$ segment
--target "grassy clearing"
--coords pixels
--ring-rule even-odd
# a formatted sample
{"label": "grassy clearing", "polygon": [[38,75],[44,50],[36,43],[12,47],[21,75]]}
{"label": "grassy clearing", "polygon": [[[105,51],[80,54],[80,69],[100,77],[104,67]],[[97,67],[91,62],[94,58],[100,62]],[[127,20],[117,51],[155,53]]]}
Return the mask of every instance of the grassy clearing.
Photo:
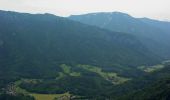
{"label": "grassy clearing", "polygon": [[81,73],[79,72],[74,72],[71,67],[72,66],[65,65],[67,64],[63,64],[59,66],[62,68],[63,72],[59,72],[59,77],[56,78],[59,79],[68,75],[70,76],[74,76],[77,77],[81,76]]}
{"label": "grassy clearing", "polygon": [[149,73],[154,72],[163,68],[167,65],[170,65],[170,60],[165,60],[167,61],[163,61],[162,63],[156,65],[150,66],[139,66],[138,69],[143,70],[141,71],[148,72]]}
{"label": "grassy clearing", "polygon": [[84,69],[98,74],[105,79],[112,82],[114,84],[120,84],[125,82],[131,79],[128,78],[122,77],[121,77],[116,74],[118,73],[110,72],[106,72],[102,71],[102,69],[98,67],[87,65],[77,65],[77,67],[82,68]]}
{"label": "grassy clearing", "polygon": [[[94,66],[88,65],[84,65],[78,64],[80,65],[74,66],[76,67],[87,70],[88,71],[99,74],[100,76],[107,80],[112,82],[114,84],[120,84],[125,82],[131,79],[123,77],[121,77],[116,74],[118,73],[110,72],[104,72],[101,68]],[[77,77],[81,76],[81,72],[74,72],[71,67],[72,66],[69,66],[65,64],[61,64],[60,67],[62,68],[63,72],[59,72],[59,76],[55,79],[59,79],[64,77],[68,75],[70,76],[74,76]]]}
{"label": "grassy clearing", "polygon": [[143,66],[137,67],[140,69],[144,71],[149,73],[152,72],[159,70],[165,67],[163,66],[165,65],[159,64],[158,65],[150,66]]}
{"label": "grassy clearing", "polygon": [[17,93],[21,94],[19,93],[23,94],[27,94],[28,96],[29,92],[28,92],[24,89],[20,88],[19,86],[22,82],[24,80],[19,80],[15,82],[14,85],[14,86],[16,93]]}
{"label": "grassy clearing", "polygon": [[[54,100],[55,98],[59,98],[63,96],[65,96],[69,97],[71,95],[69,93],[59,94],[39,94],[33,93],[35,94],[29,94],[32,96],[37,100]],[[63,99],[66,100],[68,99]]]}
{"label": "grassy clearing", "polygon": [[[18,94],[19,93],[32,96],[37,100],[54,100],[56,98],[66,97],[70,97],[70,94],[69,93],[59,94],[45,94],[31,93],[27,91],[26,90],[19,87],[20,84],[24,81],[31,82],[35,83],[37,81],[34,79],[21,79],[23,80],[19,80],[14,83],[15,90]],[[65,100],[69,100],[67,99],[62,99]]]}
{"label": "grassy clearing", "polygon": [[59,66],[64,70],[62,71],[66,74],[72,73],[71,72],[71,67],[65,64],[63,64]]}

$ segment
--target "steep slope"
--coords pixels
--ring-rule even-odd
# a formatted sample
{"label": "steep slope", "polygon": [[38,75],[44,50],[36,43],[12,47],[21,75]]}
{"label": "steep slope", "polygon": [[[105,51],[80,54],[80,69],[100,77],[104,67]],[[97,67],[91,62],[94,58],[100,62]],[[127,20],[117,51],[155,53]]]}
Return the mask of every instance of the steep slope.
{"label": "steep slope", "polygon": [[169,34],[170,36],[170,27],[169,29],[170,25],[170,22],[162,21],[155,20],[147,18],[137,18],[143,22],[155,27],[160,29],[165,32],[163,33],[165,34]]}
{"label": "steep slope", "polygon": [[169,34],[170,25],[168,22],[164,22],[158,21],[134,18],[131,16],[130,15],[118,12],[115,12],[111,13],[93,13],[82,15],[73,15],[68,18],[70,19],[84,23],[90,25],[98,26],[98,27],[106,29],[113,31],[123,32],[128,33],[137,37],[138,37],[139,40],[153,52],[156,54],[157,54],[165,59],[169,59],[170,57],[170,52],[169,54],[170,46],[169,44],[170,40],[170,32]]}

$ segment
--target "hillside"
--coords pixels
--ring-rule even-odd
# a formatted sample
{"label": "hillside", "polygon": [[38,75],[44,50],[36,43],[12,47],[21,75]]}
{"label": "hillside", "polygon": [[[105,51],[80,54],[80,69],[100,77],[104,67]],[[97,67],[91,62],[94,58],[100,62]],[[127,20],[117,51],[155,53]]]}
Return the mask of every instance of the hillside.
{"label": "hillside", "polygon": [[127,14],[119,12],[114,12],[108,13],[102,12],[104,13],[92,13],[81,15],[73,15],[69,17],[68,18],[79,22],[94,26],[97,26],[101,28],[107,29],[112,31],[123,32],[130,34],[137,37],[147,48],[157,55],[158,55],[164,59],[169,59],[170,57],[170,52],[169,54],[170,48],[170,44],[169,46],[170,41],[169,36],[170,38],[170,22],[166,22],[154,20],[146,18],[135,18]]}
{"label": "hillside", "polygon": [[[168,100],[170,99],[169,94],[170,96],[170,85],[169,87],[170,81],[170,73],[169,75],[170,69],[170,65],[166,65],[165,68],[162,69],[158,71],[152,73],[146,76],[141,80],[136,81],[137,83],[142,84],[143,84],[140,89],[135,88],[130,90],[130,92],[123,96],[119,96],[121,97],[117,100]],[[134,85],[128,85],[134,87],[135,87],[135,83]]]}
{"label": "hillside", "polygon": [[[44,68],[46,65],[50,71],[51,68],[55,68],[56,64],[64,64],[62,63],[71,64],[86,64],[104,66],[111,66],[114,64],[135,65],[139,65],[152,63],[158,60],[153,59],[154,55],[148,50],[136,39],[132,36],[121,33],[108,31],[94,27],[92,27],[85,25],[59,17],[54,16],[49,14],[41,15],[22,14],[13,12],[5,12],[1,11],[0,14],[1,22],[0,31],[1,34],[0,41],[1,44],[0,49],[2,55],[0,56],[1,60],[1,66],[8,66],[8,68],[13,68],[17,67],[18,72],[21,69],[28,68],[36,70],[37,67],[41,73],[42,66]],[[22,72],[27,71],[27,72],[30,70],[22,70]],[[41,74],[39,73],[31,73],[34,74]],[[0,67],[5,69],[6,67]]]}
{"label": "hillside", "polygon": [[20,87],[24,88],[30,92],[37,93],[44,93],[51,94],[71,92],[72,94],[79,95],[91,96],[102,95],[106,95],[106,90],[113,86],[124,83],[132,78],[145,73],[138,69],[137,70],[137,66],[144,65],[151,65],[160,62],[160,58],[151,52],[134,36],[129,35],[125,33],[118,32],[114,32],[83,24],[60,17],[49,14],[32,14],[12,12],[0,11],[0,56],[0,74],[1,78],[0,83],[1,88],[12,82],[13,83],[19,80],[21,81]]}
{"label": "hillside", "polygon": [[140,91],[138,91],[129,95],[124,97],[122,100],[126,100],[124,99],[129,100],[169,100],[170,98],[170,90],[169,83],[170,85],[170,80],[168,77],[167,79],[163,79],[159,81],[158,81],[149,87],[146,88]]}

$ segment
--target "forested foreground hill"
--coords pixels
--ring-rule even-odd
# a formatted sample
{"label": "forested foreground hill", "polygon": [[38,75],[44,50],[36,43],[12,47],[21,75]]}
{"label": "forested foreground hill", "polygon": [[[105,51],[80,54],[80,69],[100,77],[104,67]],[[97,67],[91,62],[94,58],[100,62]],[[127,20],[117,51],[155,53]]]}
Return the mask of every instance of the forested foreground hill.
{"label": "forested foreground hill", "polygon": [[[68,92],[72,95],[87,99],[99,99],[114,98],[114,92],[123,94],[128,91],[122,91],[121,88],[129,84],[135,87],[132,80],[135,80],[144,75],[149,73],[142,70],[137,66],[148,66],[160,63],[163,59],[158,55],[154,53],[133,35],[120,32],[116,32],[87,25],[64,18],[48,14],[34,14],[0,11],[0,89],[4,91],[6,94],[0,93],[0,96],[4,97],[8,97],[9,90],[11,91],[10,87],[12,87],[12,93],[16,93],[19,97],[23,98],[34,99],[34,98],[19,93],[24,90],[23,93],[30,94],[34,93],[41,94],[63,94]],[[15,95],[10,98],[19,98]],[[18,90],[19,94],[17,94]]]}
{"label": "forested foreground hill", "polygon": [[[119,99],[117,100],[169,100],[170,98],[170,65],[166,65],[165,68],[164,68],[160,70],[149,74],[150,75],[145,76],[141,79],[137,80],[133,80],[135,81],[128,83],[130,84],[125,84],[128,86],[124,86],[130,88],[128,91],[129,91],[126,95],[118,97]],[[138,86],[136,85],[137,83],[138,85]],[[134,88],[131,88],[132,87]]]}
{"label": "forested foreground hill", "polygon": [[119,100],[169,100],[170,98],[170,85],[169,87],[170,82],[170,78],[167,78],[160,80],[151,85],[148,85],[150,86],[139,91],[134,92],[125,96],[120,98]]}

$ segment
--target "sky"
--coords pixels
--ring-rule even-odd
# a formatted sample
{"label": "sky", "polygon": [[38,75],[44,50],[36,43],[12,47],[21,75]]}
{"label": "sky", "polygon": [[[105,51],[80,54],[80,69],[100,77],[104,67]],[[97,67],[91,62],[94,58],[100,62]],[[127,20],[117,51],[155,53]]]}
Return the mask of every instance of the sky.
{"label": "sky", "polygon": [[0,0],[0,10],[15,11],[19,12],[38,13],[49,13],[54,14],[60,16],[78,15],[81,14],[96,12],[113,12],[115,11],[127,13],[135,17],[141,18],[142,17],[146,17],[154,19],[162,20],[166,20],[170,21],[170,0]]}

